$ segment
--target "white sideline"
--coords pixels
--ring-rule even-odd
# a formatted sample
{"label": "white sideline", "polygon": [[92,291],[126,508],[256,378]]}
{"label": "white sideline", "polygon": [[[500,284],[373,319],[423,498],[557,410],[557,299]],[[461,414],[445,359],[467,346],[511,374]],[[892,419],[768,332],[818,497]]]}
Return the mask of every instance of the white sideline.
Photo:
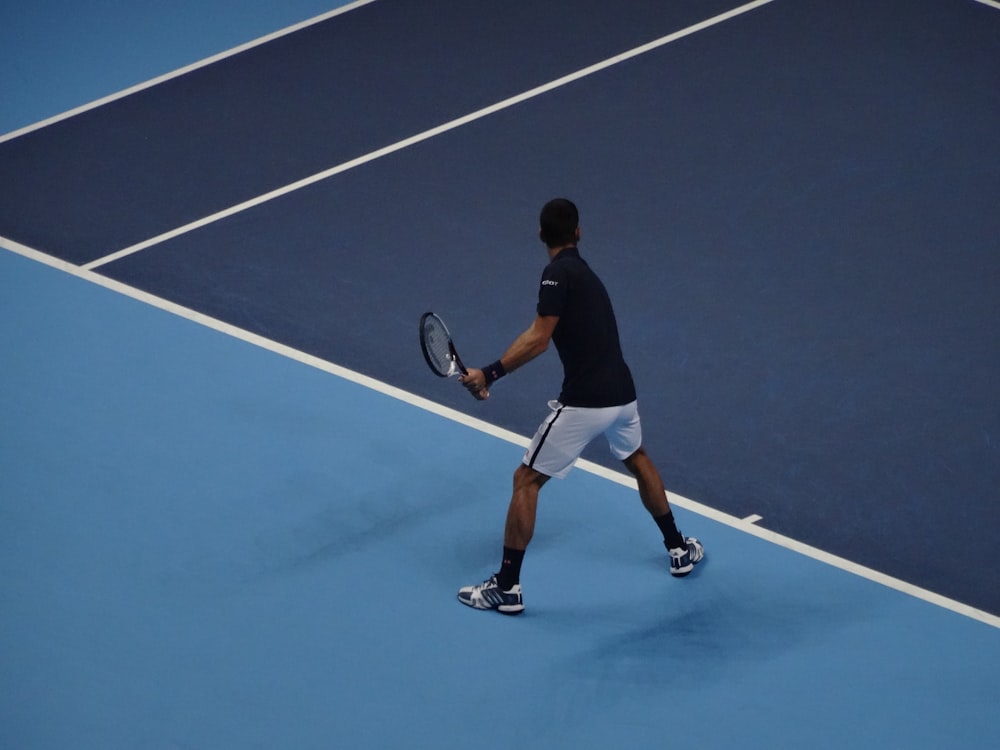
{"label": "white sideline", "polygon": [[355,0],[355,1],[314,17],[284,28],[204,59],[98,99],[16,130],[0,135],[0,144],[18,137],[112,102],[207,66],[255,47],[375,1],[376,0]]}
{"label": "white sideline", "polygon": [[[297,31],[375,1],[376,0],[355,0],[355,1],[322,14],[287,27],[212,56],[149,80],[13,131],[0,135],[0,143],[10,140],[111,102],[214,63],[280,37]],[[972,0],[976,2],[1000,10],[1000,0]]]}
{"label": "white sideline", "polygon": [[[527,438],[372,378],[245,330],[33,249],[0,236],[0,247],[15,253],[238,339],[380,393],[521,447],[526,447],[531,441]],[[756,517],[738,518],[696,501],[668,492],[671,504],[834,567],[996,628],[1000,629],[1000,617],[887,575],[756,525]],[[633,478],[589,461],[581,461],[576,465],[579,469],[628,487],[637,488]]]}

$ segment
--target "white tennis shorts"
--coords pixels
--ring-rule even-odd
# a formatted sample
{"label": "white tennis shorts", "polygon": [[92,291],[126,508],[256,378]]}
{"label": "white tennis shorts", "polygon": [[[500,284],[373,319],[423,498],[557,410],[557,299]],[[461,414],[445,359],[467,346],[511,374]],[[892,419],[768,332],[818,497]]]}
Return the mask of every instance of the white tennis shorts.
{"label": "white tennis shorts", "polygon": [[620,406],[601,408],[592,408],[565,406],[557,401],[550,401],[548,405],[552,411],[539,427],[522,460],[523,464],[549,477],[563,478],[568,474],[587,445],[601,434],[605,435],[613,455],[621,461],[627,458],[641,447],[641,427],[636,401]]}

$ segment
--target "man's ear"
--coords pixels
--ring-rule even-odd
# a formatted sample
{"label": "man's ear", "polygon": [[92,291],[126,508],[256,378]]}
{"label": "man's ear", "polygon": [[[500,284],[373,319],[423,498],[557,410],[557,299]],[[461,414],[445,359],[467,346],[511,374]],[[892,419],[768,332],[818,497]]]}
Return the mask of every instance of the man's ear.
{"label": "man's ear", "polygon": [[578,226],[575,231],[575,239],[578,243],[580,241],[581,235],[580,229]]}

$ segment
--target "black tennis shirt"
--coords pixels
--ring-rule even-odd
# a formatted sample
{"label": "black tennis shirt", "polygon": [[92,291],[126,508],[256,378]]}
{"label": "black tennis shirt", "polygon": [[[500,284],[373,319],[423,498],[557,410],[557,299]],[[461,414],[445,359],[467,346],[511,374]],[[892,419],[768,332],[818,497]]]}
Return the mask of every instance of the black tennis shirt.
{"label": "black tennis shirt", "polygon": [[564,378],[559,401],[565,405],[595,408],[623,405],[636,400],[636,392],[631,373],[622,355],[616,319],[608,293],[600,279],[580,256],[577,247],[569,247],[559,252],[543,270],[536,313],[541,316],[559,316],[552,338],[564,368]]}

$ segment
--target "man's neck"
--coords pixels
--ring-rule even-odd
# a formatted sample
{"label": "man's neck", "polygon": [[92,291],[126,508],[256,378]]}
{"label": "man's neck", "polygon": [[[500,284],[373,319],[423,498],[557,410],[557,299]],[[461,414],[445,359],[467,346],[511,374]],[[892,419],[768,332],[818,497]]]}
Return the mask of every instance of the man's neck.
{"label": "man's neck", "polygon": [[555,247],[549,247],[548,251],[550,259],[554,259],[559,253],[568,248],[576,247],[576,242],[572,243],[569,243]]}

